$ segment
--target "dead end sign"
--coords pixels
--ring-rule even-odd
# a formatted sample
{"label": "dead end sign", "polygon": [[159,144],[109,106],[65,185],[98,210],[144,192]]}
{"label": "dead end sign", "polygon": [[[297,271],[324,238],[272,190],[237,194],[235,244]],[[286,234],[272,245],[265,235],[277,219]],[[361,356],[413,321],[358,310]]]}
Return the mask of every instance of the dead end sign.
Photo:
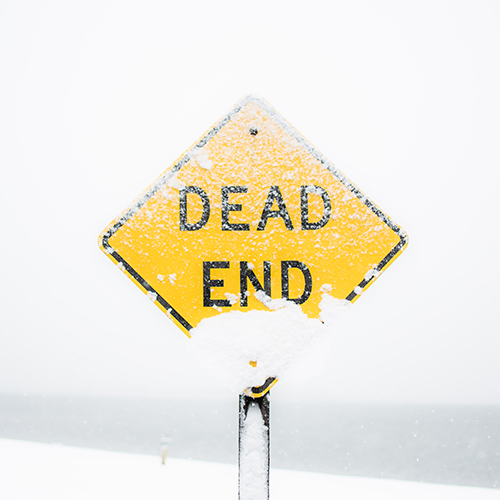
{"label": "dead end sign", "polygon": [[318,317],[321,298],[326,291],[336,298],[355,301],[394,260],[406,246],[407,238],[403,231],[287,122],[262,98],[247,95],[170,168],[166,171],[102,232],[99,238],[101,248],[186,334],[203,319],[233,310],[267,309],[253,293],[260,290],[272,298],[285,298],[300,304],[304,313],[311,317]]}

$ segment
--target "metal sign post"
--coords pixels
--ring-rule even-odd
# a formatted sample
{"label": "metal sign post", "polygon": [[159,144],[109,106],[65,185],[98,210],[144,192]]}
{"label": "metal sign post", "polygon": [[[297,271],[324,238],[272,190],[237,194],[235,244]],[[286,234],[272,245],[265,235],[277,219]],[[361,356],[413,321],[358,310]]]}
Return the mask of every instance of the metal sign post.
{"label": "metal sign post", "polygon": [[239,397],[239,423],[238,478],[239,500],[269,500],[270,443],[270,393],[268,392],[257,399],[242,393]]}

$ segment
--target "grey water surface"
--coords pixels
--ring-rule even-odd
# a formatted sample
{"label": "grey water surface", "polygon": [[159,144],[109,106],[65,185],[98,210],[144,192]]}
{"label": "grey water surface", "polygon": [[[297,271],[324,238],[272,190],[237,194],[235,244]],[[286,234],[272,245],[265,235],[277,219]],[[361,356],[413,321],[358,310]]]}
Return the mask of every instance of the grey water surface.
{"label": "grey water surface", "polygon": [[[382,405],[285,402],[271,399],[271,467],[336,474],[500,488],[500,406],[438,406]],[[77,398],[7,395],[0,395],[0,437],[160,456],[159,443],[162,437],[172,438],[168,453],[170,457],[237,464],[238,401],[196,401],[184,400]]]}

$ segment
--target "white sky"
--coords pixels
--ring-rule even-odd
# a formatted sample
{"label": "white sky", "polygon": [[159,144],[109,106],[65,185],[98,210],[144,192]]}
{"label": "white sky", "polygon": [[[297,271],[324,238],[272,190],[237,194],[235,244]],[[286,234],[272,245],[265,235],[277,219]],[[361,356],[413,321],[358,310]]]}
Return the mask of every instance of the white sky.
{"label": "white sky", "polygon": [[[220,384],[195,363],[187,350],[188,339],[97,249],[97,234],[133,199],[241,97],[251,91],[262,95],[294,126],[409,233],[409,248],[356,304],[336,332],[325,374],[313,382],[280,383],[272,390],[276,397],[307,397],[346,401],[374,401],[500,403],[500,329],[498,325],[499,235],[498,213],[500,112],[500,4],[496,1],[308,1],[199,2],[145,1],[3,1],[0,5],[0,190],[2,202],[0,392],[209,397]],[[235,397],[222,386],[215,397]]]}

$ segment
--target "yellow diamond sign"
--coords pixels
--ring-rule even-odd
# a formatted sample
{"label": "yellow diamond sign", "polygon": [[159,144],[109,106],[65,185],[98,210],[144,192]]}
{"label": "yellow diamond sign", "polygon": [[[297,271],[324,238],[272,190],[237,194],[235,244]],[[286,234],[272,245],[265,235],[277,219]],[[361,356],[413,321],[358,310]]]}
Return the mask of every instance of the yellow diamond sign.
{"label": "yellow diamond sign", "polygon": [[406,247],[406,234],[293,128],[263,99],[249,95],[243,99],[143,193],[100,234],[100,247],[186,334],[203,319],[233,310],[267,309],[255,295],[259,290],[272,298],[284,298],[300,304],[304,313],[311,317],[319,317],[322,294],[326,292],[339,299],[355,300]]}

